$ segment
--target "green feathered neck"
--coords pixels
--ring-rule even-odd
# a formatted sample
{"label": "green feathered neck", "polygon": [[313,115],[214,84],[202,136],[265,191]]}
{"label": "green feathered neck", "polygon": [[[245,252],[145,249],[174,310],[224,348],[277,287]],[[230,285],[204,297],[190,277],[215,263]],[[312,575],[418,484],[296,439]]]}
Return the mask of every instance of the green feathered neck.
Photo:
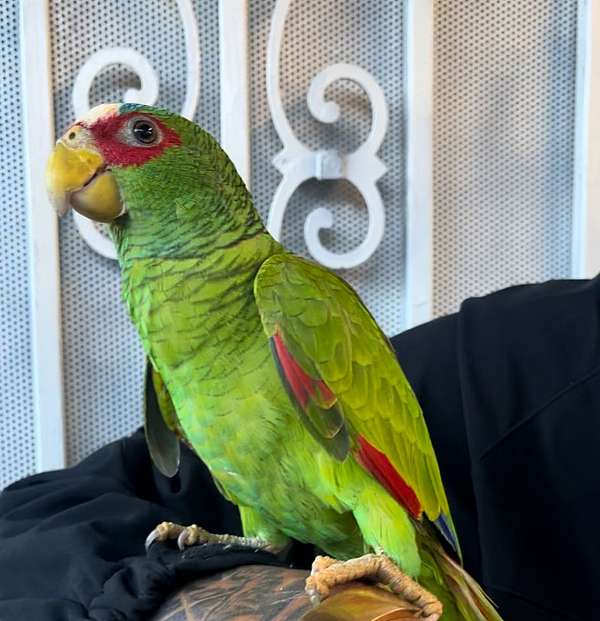
{"label": "green feathered neck", "polygon": [[[167,149],[158,157],[140,166],[132,166],[113,169],[127,212],[110,227],[122,265],[139,258],[201,258],[220,249],[228,248],[259,235],[268,235],[261,220],[254,207],[249,193],[230,160],[211,136],[196,126],[187,122],[176,129],[183,138],[182,145]],[[176,125],[179,118],[169,120]]]}

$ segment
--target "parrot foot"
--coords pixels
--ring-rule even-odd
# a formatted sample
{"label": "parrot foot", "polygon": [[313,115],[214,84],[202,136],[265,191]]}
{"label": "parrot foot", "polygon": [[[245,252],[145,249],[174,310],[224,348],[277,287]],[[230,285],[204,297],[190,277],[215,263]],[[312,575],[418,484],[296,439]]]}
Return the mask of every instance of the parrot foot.
{"label": "parrot foot", "polygon": [[345,561],[338,561],[330,557],[316,556],[312,566],[311,575],[307,578],[305,589],[313,604],[318,604],[321,599],[325,599],[333,587],[360,579],[368,579],[382,584],[414,606],[419,610],[419,618],[425,621],[438,621],[442,614],[443,608],[440,601],[415,581],[403,572],[385,554],[367,554],[361,557]]}
{"label": "parrot foot", "polygon": [[235,546],[248,548],[258,551],[264,551],[276,554],[282,551],[276,546],[274,546],[259,538],[242,537],[233,535],[223,534],[213,534],[194,524],[188,526],[184,526],[171,522],[162,522],[156,526],[147,537],[145,543],[146,551],[156,541],[165,541],[171,539],[177,539],[177,545],[181,551],[190,546],[208,544],[218,544],[226,546]]}

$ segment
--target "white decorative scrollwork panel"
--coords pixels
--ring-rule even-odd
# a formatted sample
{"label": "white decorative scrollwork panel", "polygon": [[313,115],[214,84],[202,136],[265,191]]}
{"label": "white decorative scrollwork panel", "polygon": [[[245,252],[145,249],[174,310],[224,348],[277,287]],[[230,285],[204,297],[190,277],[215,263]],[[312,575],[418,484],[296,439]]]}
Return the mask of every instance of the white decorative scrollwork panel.
{"label": "white decorative scrollwork panel", "polygon": [[274,234],[288,247],[336,269],[358,290],[388,334],[400,331],[404,322],[404,246],[405,178],[403,98],[404,4],[384,1],[329,3],[314,1],[250,2],[250,33],[252,148],[251,188],[260,211]]}
{"label": "white decorative scrollwork panel", "polygon": [[[0,400],[15,431],[0,452],[0,485],[47,464],[62,464],[63,392],[67,463],[72,464],[105,443],[135,429],[142,421],[143,352],[119,297],[119,271],[109,242],[88,222],[82,233],[100,254],[80,236],[72,213],[60,222],[59,252],[54,221],[44,222],[43,172],[36,149],[49,151],[50,103],[46,81],[51,72],[56,134],[61,134],[72,120],[90,106],[106,101],[139,100],[182,111],[223,141],[248,180],[262,218],[288,248],[334,268],[356,288],[388,335],[430,317],[433,296],[435,315],[454,310],[463,298],[513,283],[569,276],[572,251],[573,213],[579,186],[588,188],[586,219],[593,215],[599,175],[584,177],[589,164],[577,149],[577,124],[588,117],[577,84],[589,79],[597,100],[600,87],[581,69],[588,33],[582,25],[595,3],[582,0],[508,0],[499,4],[474,0],[95,0],[22,0],[0,10],[7,52],[3,84],[5,114],[18,118],[15,102],[25,85],[33,95],[23,102],[24,141],[15,132],[18,122],[4,129],[5,145],[0,154],[5,202],[12,206],[0,226],[0,237],[8,260],[0,262],[1,306],[0,355],[4,355],[0,378],[9,389]],[[30,61],[21,65],[10,56],[18,47],[17,3],[25,8],[20,49]],[[62,368],[64,379],[48,408],[44,401]],[[599,124],[588,123],[587,146],[595,150]],[[50,46],[37,40],[46,30],[46,8],[50,19]],[[594,37],[600,39],[600,19],[594,12]],[[60,251],[60,307],[59,313],[57,257]],[[54,434],[40,433],[40,419]],[[47,66],[47,46],[51,52],[51,70]],[[29,236],[23,236],[29,211]],[[31,277],[31,292],[23,283]]]}
{"label": "white decorative scrollwork panel", "polygon": [[[108,101],[134,100],[155,103],[192,116],[212,133],[219,135],[219,85],[218,0],[133,0],[125,3],[119,0],[100,0],[96,2],[76,0],[53,0],[50,4],[53,83],[56,131],[58,135],[85,107]],[[69,214],[60,225],[61,278],[67,454],[67,463],[74,463],[97,447],[134,429],[142,423],[142,396],[143,354],[136,334],[120,301],[118,266],[115,262],[98,254],[83,240],[74,223],[73,214]],[[110,254],[110,242],[106,242],[105,254]]]}

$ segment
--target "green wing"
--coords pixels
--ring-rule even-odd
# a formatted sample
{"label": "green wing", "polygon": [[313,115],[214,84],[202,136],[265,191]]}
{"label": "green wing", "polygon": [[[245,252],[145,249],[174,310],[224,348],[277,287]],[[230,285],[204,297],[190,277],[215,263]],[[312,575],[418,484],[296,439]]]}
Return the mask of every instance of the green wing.
{"label": "green wing", "polygon": [[145,386],[145,401],[144,405],[145,419],[145,435],[150,455],[155,465],[166,477],[173,477],[179,469],[180,453],[179,439],[181,435],[181,431],[172,401],[161,377],[154,369],[149,360],[146,367]]}
{"label": "green wing", "polygon": [[[389,464],[415,494],[422,510],[458,551],[458,546],[438,465],[421,409],[389,342],[354,290],[344,281],[325,268],[291,254],[279,254],[271,257],[262,265],[255,280],[254,293],[264,329],[273,344],[273,350],[284,382],[310,430],[333,455],[340,458],[340,454],[328,446],[333,432],[339,435],[343,430],[348,436],[347,451],[385,485],[383,470]],[[369,454],[365,456],[364,447],[369,447]]]}

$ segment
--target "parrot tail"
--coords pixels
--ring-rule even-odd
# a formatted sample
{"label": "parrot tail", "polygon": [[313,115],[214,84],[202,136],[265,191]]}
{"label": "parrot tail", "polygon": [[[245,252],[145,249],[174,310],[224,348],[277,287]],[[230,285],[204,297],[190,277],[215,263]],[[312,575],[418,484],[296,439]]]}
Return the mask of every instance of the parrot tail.
{"label": "parrot tail", "polygon": [[466,621],[502,621],[494,603],[485,593],[479,584],[467,573],[463,567],[448,554],[444,548],[434,537],[428,536],[419,537],[421,545],[420,550],[423,563],[422,571],[419,581],[423,586],[439,598],[444,607],[444,613],[440,621],[459,619]]}
{"label": "parrot tail", "polygon": [[437,560],[439,567],[444,576],[447,588],[452,592],[456,606],[466,621],[502,621],[494,603],[486,594],[478,583],[456,562],[442,550]]}

